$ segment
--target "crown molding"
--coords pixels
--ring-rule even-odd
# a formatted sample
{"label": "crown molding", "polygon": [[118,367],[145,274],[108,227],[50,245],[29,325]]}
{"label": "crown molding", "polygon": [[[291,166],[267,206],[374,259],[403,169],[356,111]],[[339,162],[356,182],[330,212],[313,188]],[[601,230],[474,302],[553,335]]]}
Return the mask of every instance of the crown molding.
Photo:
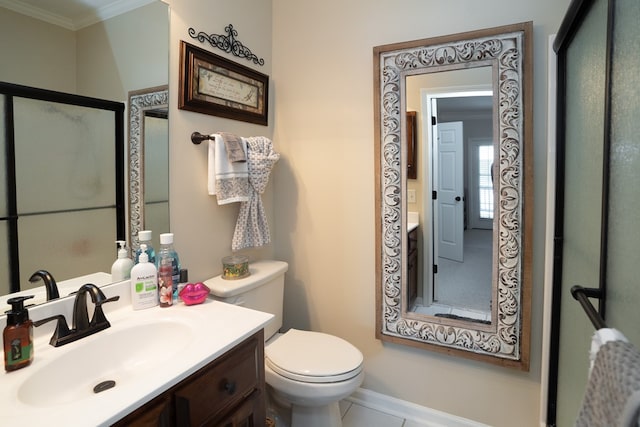
{"label": "crown molding", "polygon": [[35,6],[19,0],[0,0],[0,6],[13,11],[72,31],[76,31],[86,27],[105,20],[125,13],[131,10],[144,6],[158,0],[116,0],[107,2],[104,6],[97,8],[82,16],[76,19],[64,16]]}

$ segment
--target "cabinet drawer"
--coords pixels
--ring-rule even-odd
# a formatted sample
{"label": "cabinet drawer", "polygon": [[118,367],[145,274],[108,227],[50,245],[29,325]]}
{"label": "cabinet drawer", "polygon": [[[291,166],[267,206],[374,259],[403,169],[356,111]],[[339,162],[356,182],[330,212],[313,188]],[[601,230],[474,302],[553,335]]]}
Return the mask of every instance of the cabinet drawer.
{"label": "cabinet drawer", "polygon": [[179,425],[204,425],[223,415],[256,390],[261,390],[260,384],[263,380],[263,351],[263,333],[259,333],[224,355],[212,365],[203,369],[198,376],[187,384],[176,389],[175,395],[176,411],[176,418]]}

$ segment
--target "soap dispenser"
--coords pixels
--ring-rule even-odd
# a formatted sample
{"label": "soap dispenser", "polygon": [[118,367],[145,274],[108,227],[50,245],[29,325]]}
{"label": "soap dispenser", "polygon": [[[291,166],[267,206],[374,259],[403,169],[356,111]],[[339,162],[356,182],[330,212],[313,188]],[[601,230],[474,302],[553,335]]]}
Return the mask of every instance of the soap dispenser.
{"label": "soap dispenser", "polygon": [[137,264],[141,261],[139,260],[142,250],[141,245],[144,244],[146,245],[146,252],[149,260],[152,264],[156,264],[156,256],[155,251],[152,245],[152,230],[142,230],[138,232],[138,237],[140,245],[135,254],[135,264]]}
{"label": "soap dispenser", "polygon": [[30,365],[33,359],[33,323],[29,318],[28,311],[24,306],[24,301],[35,296],[26,296],[14,297],[7,300],[7,303],[11,305],[12,309],[6,312],[7,316],[7,324],[3,331],[4,357],[5,370],[10,372]]}
{"label": "soap dispenser", "polygon": [[122,281],[130,278],[131,270],[135,263],[128,256],[128,252],[125,246],[127,242],[120,240],[116,241],[119,247],[118,252],[118,256],[116,260],[112,265],[111,269],[112,281],[115,282]]}
{"label": "soap dispenser", "polygon": [[141,252],[139,258],[139,263],[134,266],[131,271],[131,302],[134,310],[138,310],[153,307],[158,305],[158,289],[157,270],[154,264],[150,262],[147,253],[147,248],[146,244],[141,244],[140,247]]}

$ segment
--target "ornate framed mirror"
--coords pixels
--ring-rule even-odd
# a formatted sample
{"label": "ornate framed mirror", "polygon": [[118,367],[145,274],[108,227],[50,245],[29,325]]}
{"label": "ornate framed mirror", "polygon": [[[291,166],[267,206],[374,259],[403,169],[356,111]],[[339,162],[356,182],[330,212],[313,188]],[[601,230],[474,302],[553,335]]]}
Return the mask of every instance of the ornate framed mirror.
{"label": "ornate framed mirror", "polygon": [[[384,341],[408,345],[526,370],[529,366],[531,261],[532,197],[532,22],[523,23],[433,38],[374,47],[376,237],[376,337]],[[460,259],[446,254],[442,241],[448,241],[450,236],[463,236],[473,227],[488,229],[488,250],[483,267],[488,278],[481,284],[487,288],[486,316],[451,314],[464,312],[464,303],[459,307],[449,305],[446,313],[441,311],[441,297],[436,289],[443,286],[442,272],[446,260],[452,271],[462,272],[464,251],[460,246]],[[469,122],[451,116],[444,120],[436,113],[448,105],[456,92],[465,98],[452,109],[463,110],[476,103],[488,105],[488,122],[483,138],[478,138]],[[412,97],[418,99],[416,150],[418,154],[417,181],[407,176],[407,112],[417,109]],[[444,163],[450,156],[442,144],[454,128],[459,130],[458,163]],[[471,201],[481,199],[489,203],[482,226],[474,225],[469,217],[474,211]],[[449,208],[445,201],[447,186],[453,173],[464,176]],[[464,76],[477,72],[488,77],[480,83]],[[482,281],[477,271],[471,271],[469,287]],[[475,196],[480,181],[485,182],[481,196]],[[487,148],[484,155],[474,154],[483,143]],[[471,288],[462,286],[460,295],[469,294]],[[489,93],[489,100],[471,96]],[[479,169],[484,169],[484,176],[474,177]],[[473,159],[485,160],[472,168]],[[415,263],[416,243],[418,255],[420,262]],[[422,234],[414,238],[416,228]]]}
{"label": "ornate framed mirror", "polygon": [[145,229],[157,230],[156,234],[169,231],[168,186],[168,86],[161,86],[130,92],[128,105],[129,123],[129,235],[131,248],[137,249],[139,244],[138,237],[138,231]]}

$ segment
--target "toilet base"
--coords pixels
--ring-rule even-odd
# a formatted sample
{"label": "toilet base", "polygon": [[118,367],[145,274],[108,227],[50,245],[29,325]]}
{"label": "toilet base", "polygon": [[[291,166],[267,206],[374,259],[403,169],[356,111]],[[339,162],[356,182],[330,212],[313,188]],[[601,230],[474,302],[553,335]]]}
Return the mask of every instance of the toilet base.
{"label": "toilet base", "polygon": [[342,427],[342,423],[339,406],[338,402],[334,402],[328,405],[311,407],[292,405],[292,418],[291,427]]}
{"label": "toilet base", "polygon": [[274,420],[277,427],[342,427],[342,421],[338,400],[325,405],[315,406],[307,406],[295,405],[282,398],[273,388],[267,385],[267,415]]}
{"label": "toilet base", "polygon": [[274,401],[274,399],[270,399],[268,413],[269,417],[275,421],[276,427],[342,427],[342,421],[338,401],[328,405],[311,407],[292,405],[287,405],[282,402]]}

